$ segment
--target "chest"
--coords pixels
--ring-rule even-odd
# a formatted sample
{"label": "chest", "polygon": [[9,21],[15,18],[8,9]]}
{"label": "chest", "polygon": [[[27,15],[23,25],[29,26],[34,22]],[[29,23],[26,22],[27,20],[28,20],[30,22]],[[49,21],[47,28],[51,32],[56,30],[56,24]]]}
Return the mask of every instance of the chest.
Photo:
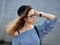
{"label": "chest", "polygon": [[39,44],[40,40],[35,30],[31,30],[27,32],[26,32],[21,35],[20,35],[19,39],[21,44],[25,43],[26,44],[35,44],[33,45],[38,44]]}

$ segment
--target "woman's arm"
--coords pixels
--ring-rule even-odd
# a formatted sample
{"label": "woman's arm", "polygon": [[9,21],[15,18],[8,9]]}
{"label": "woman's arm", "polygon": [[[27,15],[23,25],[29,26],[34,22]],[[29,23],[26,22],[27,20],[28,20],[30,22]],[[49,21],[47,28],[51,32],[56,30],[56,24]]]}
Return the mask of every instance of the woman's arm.
{"label": "woman's arm", "polygon": [[41,17],[48,18],[48,19],[53,20],[55,17],[55,15],[42,12],[35,11],[38,16],[41,14]]}
{"label": "woman's arm", "polygon": [[[49,14],[41,12],[37,12],[35,13],[39,16],[41,13],[41,17],[48,18],[42,23],[44,24],[38,25],[38,29],[41,34],[41,31],[43,35],[47,34],[52,30],[55,25],[57,21],[57,17],[51,14]],[[40,29],[41,29],[41,30],[40,31]]]}
{"label": "woman's arm", "polygon": [[18,36],[13,36],[12,43],[12,45],[20,45],[19,40],[17,37]]}
{"label": "woman's arm", "polygon": [[55,18],[55,15],[50,14],[41,12],[39,12],[41,15],[41,17],[44,17],[49,19],[52,20]]}

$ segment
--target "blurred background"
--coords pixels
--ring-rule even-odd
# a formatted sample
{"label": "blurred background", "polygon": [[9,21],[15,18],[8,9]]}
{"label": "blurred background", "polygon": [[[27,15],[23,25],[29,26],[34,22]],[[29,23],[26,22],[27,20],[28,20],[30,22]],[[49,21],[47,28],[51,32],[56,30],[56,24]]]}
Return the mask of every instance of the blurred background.
{"label": "blurred background", "polygon": [[[6,26],[8,23],[17,17],[17,10],[21,5],[25,5],[26,4],[26,5],[31,5],[35,10],[41,11],[46,13],[50,13],[56,15],[58,17],[58,21],[56,25],[54,28],[48,35],[45,36],[44,40],[43,40],[43,45],[60,45],[60,6],[59,5],[60,5],[60,0],[0,0],[0,45],[11,45],[12,37],[8,35],[6,32]],[[37,18],[37,23],[36,24],[42,23],[45,19],[42,19],[42,18]],[[38,20],[38,19],[40,19]],[[39,21],[40,20],[40,21]]]}

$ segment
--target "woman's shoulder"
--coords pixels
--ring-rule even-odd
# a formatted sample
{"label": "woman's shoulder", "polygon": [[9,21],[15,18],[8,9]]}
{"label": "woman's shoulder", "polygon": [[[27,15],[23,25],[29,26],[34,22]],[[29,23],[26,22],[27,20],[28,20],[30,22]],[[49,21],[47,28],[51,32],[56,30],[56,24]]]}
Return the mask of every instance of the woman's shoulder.
{"label": "woman's shoulder", "polygon": [[15,31],[13,35],[15,36],[19,35],[18,32],[19,31]]}

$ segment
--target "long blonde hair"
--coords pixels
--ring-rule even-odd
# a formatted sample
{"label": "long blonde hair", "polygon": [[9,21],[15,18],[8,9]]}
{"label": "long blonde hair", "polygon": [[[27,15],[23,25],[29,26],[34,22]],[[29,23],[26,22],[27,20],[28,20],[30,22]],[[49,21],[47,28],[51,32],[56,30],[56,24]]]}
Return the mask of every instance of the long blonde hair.
{"label": "long blonde hair", "polygon": [[15,31],[17,31],[23,27],[25,23],[24,17],[25,18],[26,18],[30,9],[31,9],[33,8],[29,5],[25,10],[26,11],[22,12],[21,16],[19,16],[10,23],[8,23],[10,24],[5,27],[7,27],[6,30],[9,35],[13,35]]}

